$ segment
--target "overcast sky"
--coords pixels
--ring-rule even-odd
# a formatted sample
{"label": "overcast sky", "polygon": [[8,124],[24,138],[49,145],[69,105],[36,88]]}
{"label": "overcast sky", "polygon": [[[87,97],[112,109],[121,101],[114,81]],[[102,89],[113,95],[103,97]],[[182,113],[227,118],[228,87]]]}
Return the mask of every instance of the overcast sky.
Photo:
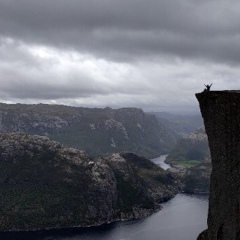
{"label": "overcast sky", "polygon": [[94,107],[139,107],[147,111],[198,111],[198,105],[194,94],[203,90],[205,84],[213,83],[212,90],[231,89],[240,89],[240,1],[232,0],[100,0],[0,0],[0,101],[10,103],[47,103]]}

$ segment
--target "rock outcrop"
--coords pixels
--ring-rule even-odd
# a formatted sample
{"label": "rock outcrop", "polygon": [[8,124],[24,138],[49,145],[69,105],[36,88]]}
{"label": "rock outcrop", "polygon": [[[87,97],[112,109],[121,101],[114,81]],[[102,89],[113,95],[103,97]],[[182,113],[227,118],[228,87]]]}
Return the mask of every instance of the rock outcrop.
{"label": "rock outcrop", "polygon": [[46,137],[21,133],[6,133],[0,135],[0,231],[10,231],[31,230],[72,227],[79,226],[93,226],[120,220],[135,219],[145,217],[162,208],[160,203],[174,196],[178,190],[177,182],[173,175],[165,171],[148,160],[131,153],[116,154],[103,158],[93,159],[82,151],[71,148],[64,148],[61,144],[51,141]]}
{"label": "rock outcrop", "polygon": [[106,108],[102,109],[96,108],[88,108],[41,104],[34,105],[16,104],[8,104],[0,103],[0,133],[17,132],[22,132],[30,134],[35,134],[44,136],[48,136],[52,140],[57,141],[63,144],[67,147],[71,147],[83,150],[88,154],[92,156],[97,157],[114,153],[126,151],[133,152],[139,155],[149,158],[157,157],[161,154],[168,153],[176,141],[170,136],[164,126],[157,120],[156,116],[144,113],[141,109],[135,108],[126,108],[116,109]]}
{"label": "rock outcrop", "polygon": [[212,162],[212,170],[210,188],[208,223],[208,229],[199,236],[199,240],[240,240],[240,156],[240,109],[239,105],[240,99],[240,91],[205,91],[196,95],[199,102],[202,115],[204,119],[204,123],[209,142]]}

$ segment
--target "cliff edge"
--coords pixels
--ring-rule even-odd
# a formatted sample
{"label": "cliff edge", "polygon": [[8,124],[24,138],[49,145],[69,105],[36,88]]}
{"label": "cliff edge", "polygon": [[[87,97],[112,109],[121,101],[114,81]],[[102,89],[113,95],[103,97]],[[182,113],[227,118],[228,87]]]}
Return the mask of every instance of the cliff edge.
{"label": "cliff edge", "polygon": [[240,91],[204,91],[204,92],[196,94],[204,121],[206,132],[208,136],[212,162],[212,170],[210,188],[208,222],[208,229],[199,235],[198,240],[236,240],[240,239],[240,157],[240,109],[239,105],[240,101]]}

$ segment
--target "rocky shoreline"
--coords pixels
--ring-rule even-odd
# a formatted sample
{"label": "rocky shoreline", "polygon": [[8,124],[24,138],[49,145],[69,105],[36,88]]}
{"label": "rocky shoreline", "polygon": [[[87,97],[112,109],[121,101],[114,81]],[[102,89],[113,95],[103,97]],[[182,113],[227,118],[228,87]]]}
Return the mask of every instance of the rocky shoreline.
{"label": "rocky shoreline", "polygon": [[157,166],[149,160],[131,153],[121,153],[113,154],[107,157],[94,159],[79,150],[64,147],[59,143],[51,141],[46,137],[21,133],[10,133],[8,134],[0,134],[0,166],[2,170],[0,174],[0,231],[25,231],[49,229],[59,229],[73,227],[85,227],[101,225],[106,223],[146,217],[156,211],[161,209],[160,203],[172,198],[179,190],[178,181],[173,174],[166,171]]}

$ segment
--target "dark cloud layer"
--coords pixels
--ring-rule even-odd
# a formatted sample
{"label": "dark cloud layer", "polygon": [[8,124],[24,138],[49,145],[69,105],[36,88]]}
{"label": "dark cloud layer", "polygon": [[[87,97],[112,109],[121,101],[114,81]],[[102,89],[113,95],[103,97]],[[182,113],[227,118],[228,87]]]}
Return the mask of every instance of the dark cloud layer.
{"label": "dark cloud layer", "polygon": [[183,58],[207,59],[214,61],[239,63],[240,55],[239,41],[240,37],[239,13],[240,3],[234,0],[229,1],[217,0],[202,1],[190,0],[181,1],[165,0],[121,0],[67,0],[44,0],[40,1],[24,0],[0,0],[0,31],[2,36],[13,38],[31,44],[37,43],[66,48],[72,48],[80,52],[93,54],[99,57],[125,61],[142,58],[148,58],[168,55]]}

